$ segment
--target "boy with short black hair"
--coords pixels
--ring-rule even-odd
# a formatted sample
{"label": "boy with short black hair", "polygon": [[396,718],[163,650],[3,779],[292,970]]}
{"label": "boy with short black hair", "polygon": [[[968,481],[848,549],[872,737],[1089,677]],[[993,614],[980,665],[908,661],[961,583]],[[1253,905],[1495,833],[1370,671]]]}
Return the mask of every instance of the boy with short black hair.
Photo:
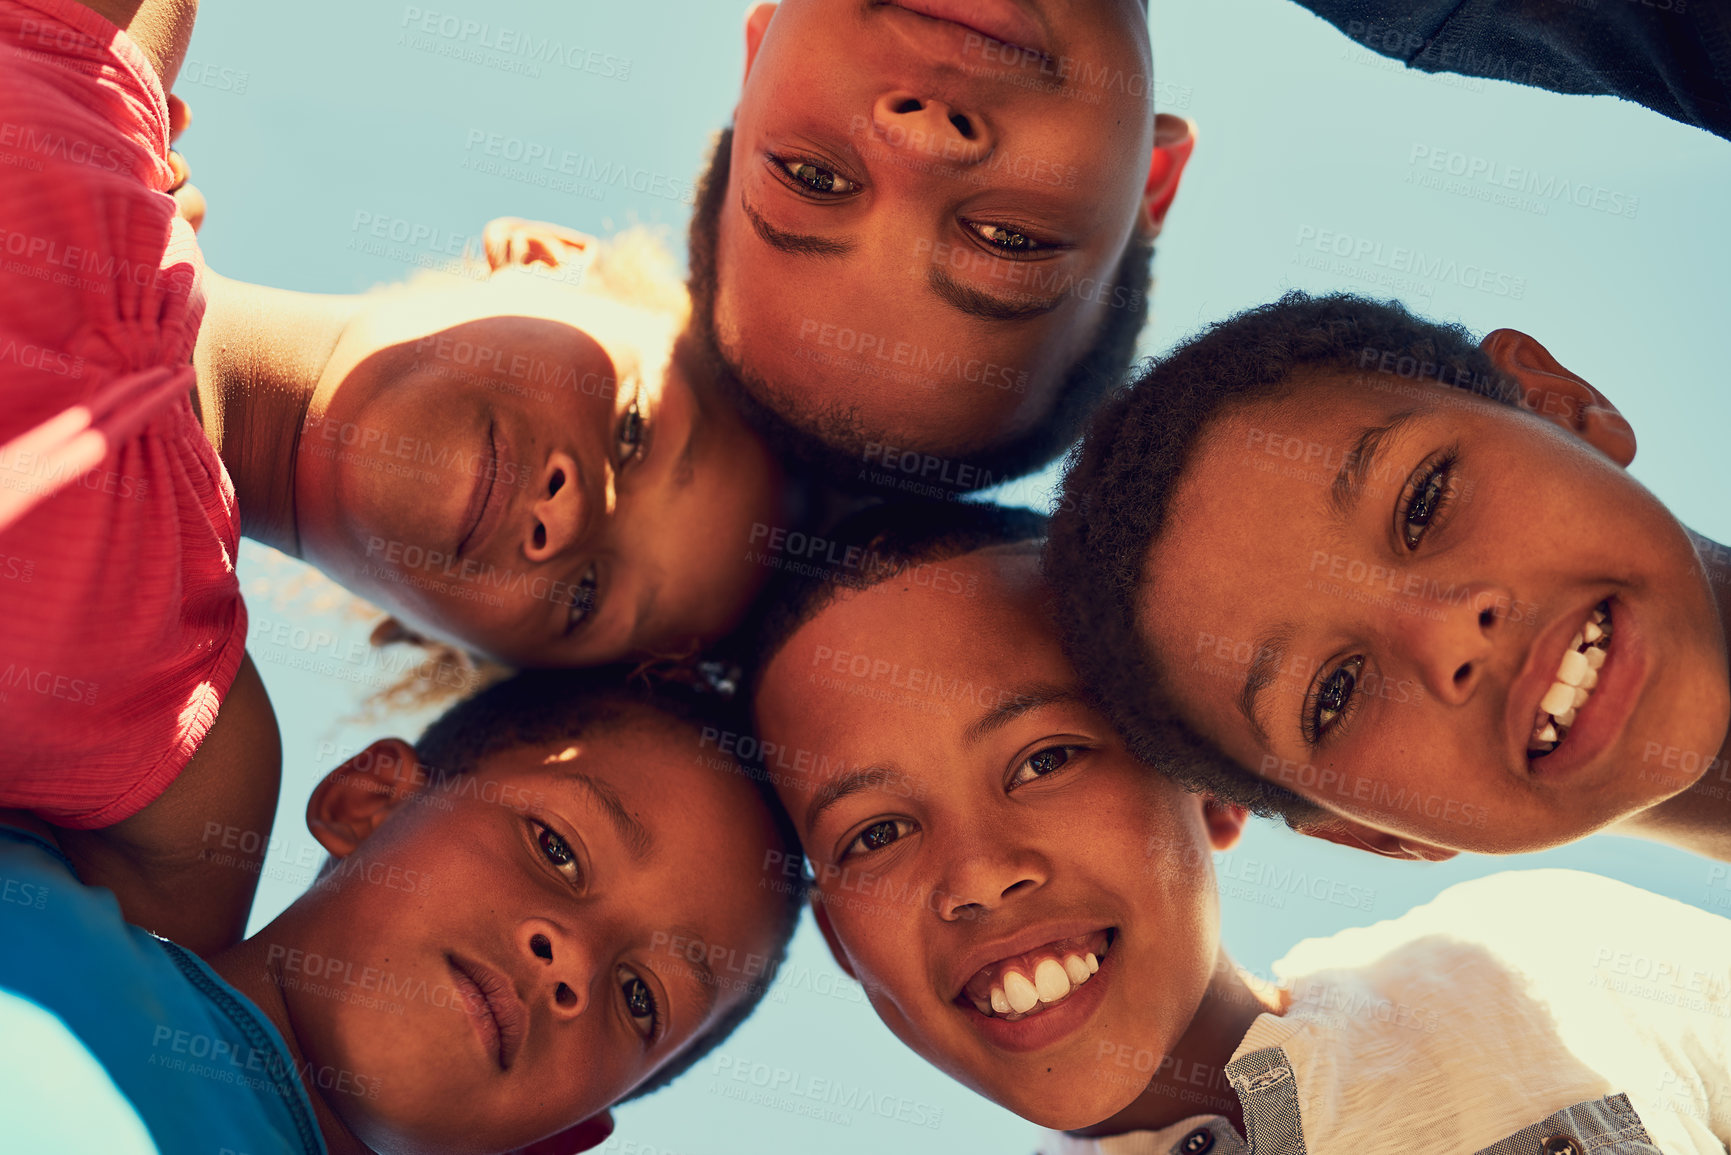
{"label": "boy with short black hair", "polygon": [[163,1151],[211,1139],[248,1151],[507,1151],[554,1139],[561,1150],[580,1150],[606,1139],[612,1103],[659,1088],[727,1036],[761,998],[766,983],[717,975],[670,942],[718,944],[767,961],[755,974],[773,974],[799,914],[772,863],[798,851],[797,842],[749,769],[703,749],[702,728],[728,724],[713,704],[625,684],[616,671],[520,674],[451,709],[414,745],[385,738],[336,768],[312,793],[307,827],[335,859],[312,888],[257,934],[208,961],[123,924],[111,896],[83,887],[48,838],[0,825],[3,871],[49,895],[42,909],[5,906],[0,985],[57,1014],[131,1102]]}
{"label": "boy with short black hair", "polygon": [[[998,526],[977,507],[954,506],[899,536],[869,525],[849,543],[875,546],[878,559],[862,579],[797,596],[755,682],[754,711],[763,741],[802,755],[781,760],[777,783],[818,877],[813,912],[833,952],[895,1035],[949,1074],[1026,1118],[1073,1134],[1051,1139],[1059,1151],[1244,1155],[1356,1155],[1390,1148],[1423,1153],[1720,1152],[1731,1133],[1731,1102],[1720,1093],[1731,1067],[1731,923],[1596,876],[1556,870],[1506,874],[1461,885],[1400,919],[1302,944],[1274,968],[1284,986],[1275,990],[1240,971],[1220,944],[1212,855],[1236,843],[1246,812],[1188,791],[1138,762],[1086,695],[1057,638],[1029,527]],[[1665,960],[1665,982],[1653,982],[1652,959]]]}
{"label": "boy with short black hair", "polygon": [[1069,652],[1138,755],[1180,782],[1341,842],[1400,858],[1533,851],[1603,830],[1645,836],[1731,861],[1727,623],[1731,621],[1731,551],[1686,529],[1625,470],[1636,452],[1633,431],[1607,399],[1530,337],[1504,328],[1483,338],[1360,297],[1291,295],[1213,326],[1163,358],[1102,409],[1072,464],[1047,554]]}
{"label": "boy with short black hair", "polygon": [[1035,471],[1071,445],[1093,407],[1124,373],[1147,315],[1151,253],[1195,142],[1195,126],[1178,116],[1154,115],[1147,5],[1065,0],[986,6],[915,0],[861,7],[827,0],[756,4],[746,16],[746,74],[731,125],[721,133],[697,191],[688,243],[693,324],[718,381],[783,457],[849,490],[874,491],[872,452],[889,446],[962,464],[979,489]]}

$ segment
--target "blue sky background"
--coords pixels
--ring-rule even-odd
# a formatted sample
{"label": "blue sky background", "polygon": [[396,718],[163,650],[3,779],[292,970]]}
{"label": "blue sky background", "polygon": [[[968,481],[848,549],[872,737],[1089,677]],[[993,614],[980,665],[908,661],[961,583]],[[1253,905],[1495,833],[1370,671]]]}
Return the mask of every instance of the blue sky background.
{"label": "blue sky background", "polygon": [[[1564,97],[1488,81],[1404,73],[1286,0],[1153,2],[1157,107],[1197,119],[1201,138],[1160,247],[1146,351],[1161,351],[1201,324],[1295,287],[1399,293],[1423,311],[1482,331],[1508,325],[1530,332],[1620,405],[1641,439],[1634,472],[1693,528],[1731,541],[1723,436],[1731,415],[1728,270],[1731,266],[1731,144],[1611,98]],[[381,255],[358,247],[357,213],[402,219],[446,237],[476,236],[487,219],[504,214],[551,220],[603,234],[636,222],[665,227],[680,247],[691,185],[710,134],[729,118],[742,66],[742,8],[731,3],[611,5],[464,0],[436,11],[565,41],[601,55],[591,72],[544,65],[535,76],[449,55],[456,42],[408,33],[418,6],[308,0],[292,7],[205,4],[179,89],[197,118],[181,145],[211,206],[202,238],[210,264],[225,275],[296,289],[344,293],[403,278],[419,249]],[[807,921],[770,1000],[725,1048],[667,1091],[620,1111],[620,1131],[605,1149],[630,1155],[820,1150],[827,1152],[1031,1151],[1036,1129],[952,1082],[899,1045],[834,965]],[[361,699],[395,678],[385,667],[333,660],[273,626],[293,622],[347,643],[371,625],[306,568],[247,542],[240,565],[254,624],[251,647],[283,725],[286,769],[276,839],[252,922],[262,926],[308,884],[313,843],[300,820],[311,785],[348,752],[389,731],[412,737],[427,715],[357,721]],[[1563,865],[1595,870],[1728,914],[1731,890],[1721,866],[1642,843],[1602,836],[1544,855],[1428,866],[1380,861],[1257,824],[1220,870],[1242,879],[1266,861],[1370,891],[1369,910],[1330,905],[1273,885],[1238,881],[1222,905],[1226,945],[1241,963],[1261,973],[1296,940],[1396,915],[1455,881],[1514,866]],[[652,190],[542,187],[468,169],[473,141],[494,132],[656,175]],[[1626,216],[1556,201],[1508,205],[1425,185],[1424,157],[1460,154],[1603,190]],[[729,1098],[731,1072],[751,1064],[838,1082],[849,1096],[874,1095],[888,1118],[857,1110],[844,1122]],[[1319,246],[1409,248],[1498,272],[1499,295],[1439,277],[1388,285],[1373,258],[1334,257]],[[1016,485],[1010,498],[1043,505],[1052,477]]]}

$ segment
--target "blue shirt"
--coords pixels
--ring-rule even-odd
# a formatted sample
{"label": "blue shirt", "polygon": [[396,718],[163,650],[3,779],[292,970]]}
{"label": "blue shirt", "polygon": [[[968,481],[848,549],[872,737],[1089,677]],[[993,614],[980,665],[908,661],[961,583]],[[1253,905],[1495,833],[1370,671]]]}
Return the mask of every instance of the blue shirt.
{"label": "blue shirt", "polygon": [[258,1008],[188,951],[124,922],[112,892],[81,885],[68,861],[46,842],[26,832],[0,824],[0,986],[56,1015],[93,1055],[138,1114],[162,1152],[231,1150],[249,1155],[325,1155],[326,1150],[294,1062],[277,1030]]}

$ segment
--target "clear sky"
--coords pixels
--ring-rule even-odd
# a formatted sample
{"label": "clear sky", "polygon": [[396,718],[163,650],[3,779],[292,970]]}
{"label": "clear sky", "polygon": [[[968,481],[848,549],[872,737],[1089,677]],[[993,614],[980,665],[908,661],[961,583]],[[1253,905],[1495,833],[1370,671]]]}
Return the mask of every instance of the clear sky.
{"label": "clear sky", "polygon": [[[1731,478],[1721,440],[1730,425],[1731,144],[1612,98],[1563,97],[1494,82],[1404,73],[1286,0],[1154,1],[1156,105],[1199,121],[1200,140],[1159,249],[1147,352],[1163,350],[1195,327],[1295,287],[1399,294],[1423,311],[1482,331],[1507,325],[1528,331],[1611,397],[1633,424],[1641,444],[1633,471],[1693,528],[1731,541]],[[436,11],[576,44],[597,54],[588,70],[542,65],[536,76],[468,56],[458,40],[413,32],[420,6],[307,0],[291,7],[204,4],[179,90],[197,118],[182,146],[211,207],[202,238],[210,265],[226,275],[295,289],[341,292],[401,279],[433,245],[370,248],[356,220],[399,219],[439,240],[472,236],[494,215],[548,219],[602,234],[635,222],[664,226],[681,246],[689,190],[710,134],[728,120],[742,67],[741,6],[680,0],[618,5],[455,0]],[[888,1034],[806,922],[779,983],[751,1023],[671,1089],[623,1110],[609,1151],[630,1155],[683,1153],[1031,1151],[1036,1129],[932,1070]],[[1432,865],[1380,861],[1259,824],[1221,861],[1225,943],[1239,962],[1261,973],[1298,939],[1394,916],[1456,881],[1521,865],[1564,865],[1600,871],[1721,913],[1731,913],[1731,885],[1722,866],[1629,840],[1599,837],[1544,855]],[[253,623],[250,645],[283,725],[286,769],[276,839],[253,919],[258,927],[306,887],[314,844],[301,819],[310,786],[346,753],[389,731],[413,737],[426,715],[360,719],[361,699],[394,678],[386,668],[333,658],[372,623],[305,567],[248,542],[240,565]],[[477,167],[491,133],[633,170],[638,187],[535,184],[532,169]],[[1485,199],[1491,186],[1445,173],[1519,166],[1596,193],[1601,209],[1546,198]],[[1052,477],[1017,485],[1010,498],[1043,506]],[[1356,887],[1357,906],[1310,898],[1336,881]],[[1391,271],[1394,249],[1424,252],[1420,274]],[[749,1100],[769,1080],[785,1091],[769,1104]]]}

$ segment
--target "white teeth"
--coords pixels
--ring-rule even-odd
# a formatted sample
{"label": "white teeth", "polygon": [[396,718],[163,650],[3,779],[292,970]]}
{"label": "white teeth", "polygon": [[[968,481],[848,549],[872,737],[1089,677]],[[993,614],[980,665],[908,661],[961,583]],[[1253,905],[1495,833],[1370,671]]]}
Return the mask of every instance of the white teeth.
{"label": "white teeth", "polygon": [[1589,648],[1584,652],[1589,668],[1595,671],[1601,668],[1606,658],[1606,652],[1602,649],[1595,646]]}
{"label": "white teeth", "polygon": [[1553,724],[1547,724],[1538,733],[1536,737],[1539,741],[1546,742],[1554,742],[1558,740],[1558,734]]}
{"label": "white teeth", "polygon": [[1578,688],[1590,691],[1595,688],[1598,680],[1598,671],[1589,666],[1583,679]]}
{"label": "white teeth", "polygon": [[1571,708],[1563,713],[1555,716],[1555,725],[1566,728],[1573,725],[1576,715],[1576,711]]}
{"label": "white teeth", "polygon": [[1575,634],[1567,649],[1569,651],[1576,651],[1582,646],[1584,641],[1584,630]]}
{"label": "white teeth", "polygon": [[1040,1001],[1037,987],[1018,972],[1011,970],[1004,975],[1004,992],[1011,1010],[1017,1013],[1022,1013],[1030,1010]]}
{"label": "white teeth", "polygon": [[990,990],[990,1009],[998,1015],[1006,1015],[1011,1013],[1011,1007],[1001,986],[995,985]]}
{"label": "white teeth", "polygon": [[1097,957],[1092,951],[1085,956],[1084,960],[1089,970],[1090,974],[1097,972],[1100,964]]}
{"label": "white teeth", "polygon": [[1571,709],[1577,709],[1583,705],[1588,699],[1590,695],[1588,689],[1578,687],[1574,689]]}
{"label": "white teeth", "polygon": [[983,1000],[976,998],[970,996],[970,1000],[979,1012],[983,1015],[990,1015],[993,1010],[992,1004],[988,1001]]}
{"label": "white teeth", "polygon": [[1081,957],[1072,954],[1064,957],[1062,964],[1064,969],[1073,986],[1078,986],[1085,982],[1092,973]]}
{"label": "white teeth", "polygon": [[1035,987],[1041,1001],[1047,1003],[1056,1002],[1069,994],[1072,985],[1061,962],[1052,958],[1042,959],[1036,968],[1034,976]]}
{"label": "white teeth", "polygon": [[1548,689],[1540,703],[1540,709],[1546,713],[1554,716],[1570,708],[1574,703],[1575,688],[1563,682],[1554,682]]}
{"label": "white teeth", "polygon": [[1564,656],[1559,666],[1556,680],[1572,686],[1579,686],[1590,668],[1584,655],[1578,651],[1571,649]]}
{"label": "white teeth", "polygon": [[1584,627],[1581,635],[1584,641],[1591,643],[1596,642],[1604,636],[1604,630],[1595,622],[1589,622]]}
{"label": "white teeth", "polygon": [[1602,625],[1606,621],[1607,615],[1603,609],[1595,608],[1592,614],[1592,622]]}

